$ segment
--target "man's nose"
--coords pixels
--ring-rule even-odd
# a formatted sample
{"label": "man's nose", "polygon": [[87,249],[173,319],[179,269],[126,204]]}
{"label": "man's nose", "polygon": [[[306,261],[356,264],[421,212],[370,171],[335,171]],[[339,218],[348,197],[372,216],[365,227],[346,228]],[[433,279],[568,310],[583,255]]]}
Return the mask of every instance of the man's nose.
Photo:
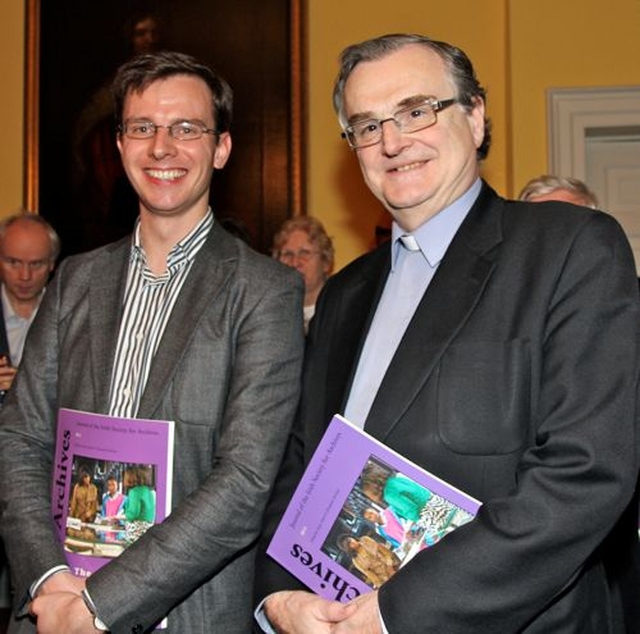
{"label": "man's nose", "polygon": [[176,142],[170,132],[170,129],[165,127],[157,127],[152,142],[152,154],[156,159],[175,153]]}
{"label": "man's nose", "polygon": [[393,156],[398,154],[403,148],[411,142],[407,134],[403,133],[400,129],[398,124],[393,118],[381,121],[381,143],[385,154]]}

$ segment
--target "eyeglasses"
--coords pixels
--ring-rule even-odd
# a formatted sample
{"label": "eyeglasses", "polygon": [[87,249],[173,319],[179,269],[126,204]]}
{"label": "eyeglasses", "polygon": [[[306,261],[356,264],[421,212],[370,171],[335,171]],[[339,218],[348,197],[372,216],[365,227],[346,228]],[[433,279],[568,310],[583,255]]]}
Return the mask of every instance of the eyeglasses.
{"label": "eyeglasses", "polygon": [[120,133],[131,139],[140,140],[144,140],[154,138],[159,128],[166,128],[173,139],[181,141],[190,141],[199,139],[205,134],[212,134],[216,135],[220,134],[213,128],[207,128],[202,122],[184,120],[176,122],[170,125],[159,125],[147,120],[136,120],[125,122],[117,128]]}
{"label": "eyeglasses", "polygon": [[358,149],[375,145],[381,142],[384,123],[391,121],[395,123],[399,131],[403,133],[413,133],[428,128],[437,122],[437,113],[457,102],[455,98],[443,100],[437,100],[429,98],[416,104],[399,110],[391,117],[383,119],[369,119],[358,121],[346,127],[342,135],[348,142],[351,148]]}
{"label": "eyeglasses", "polygon": [[305,263],[309,261],[313,255],[318,255],[320,251],[314,251],[304,248],[294,251],[291,250],[281,251],[278,254],[278,258],[282,263],[289,264],[293,263],[296,259],[301,262]]}

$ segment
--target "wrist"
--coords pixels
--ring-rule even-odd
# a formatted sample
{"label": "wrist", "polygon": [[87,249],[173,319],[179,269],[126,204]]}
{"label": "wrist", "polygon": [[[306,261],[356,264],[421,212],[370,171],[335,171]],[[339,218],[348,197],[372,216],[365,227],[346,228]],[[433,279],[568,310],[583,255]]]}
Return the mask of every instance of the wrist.
{"label": "wrist", "polygon": [[97,614],[96,607],[86,589],[81,592],[81,597],[83,601],[93,620],[93,625],[95,629],[101,632],[108,632],[109,629],[108,626],[101,621]]}
{"label": "wrist", "polygon": [[[66,581],[67,576],[71,576],[70,568],[66,565],[61,565],[53,567],[49,570],[31,585],[29,592],[30,598],[35,598],[41,590],[45,591],[50,587],[58,582],[63,577]],[[55,587],[53,591],[60,590],[59,588]],[[49,581],[54,579],[54,576],[58,578],[54,581]],[[60,573],[66,573],[63,575]]]}

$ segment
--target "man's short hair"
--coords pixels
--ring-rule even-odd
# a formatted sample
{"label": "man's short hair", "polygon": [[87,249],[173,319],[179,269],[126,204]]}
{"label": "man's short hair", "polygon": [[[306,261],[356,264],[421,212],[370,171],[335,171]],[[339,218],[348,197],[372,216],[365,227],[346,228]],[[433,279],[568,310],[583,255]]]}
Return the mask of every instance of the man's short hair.
{"label": "man's short hair", "polygon": [[574,194],[577,199],[585,206],[595,209],[597,209],[599,204],[596,196],[583,181],[572,177],[563,177],[546,174],[532,179],[524,186],[517,199],[525,201],[560,190],[568,191]]}
{"label": "man's short hair", "polygon": [[52,263],[56,261],[60,253],[61,247],[61,242],[57,233],[50,223],[40,215],[34,212],[23,210],[0,220],[0,244],[4,238],[7,229],[12,225],[19,221],[24,221],[36,224],[42,226],[47,232],[50,242],[50,260]]}
{"label": "man's short hair", "polygon": [[140,93],[156,81],[179,75],[193,76],[202,79],[208,86],[212,94],[214,124],[217,133],[229,132],[233,113],[233,91],[225,79],[216,73],[212,69],[198,61],[193,57],[182,53],[169,51],[160,52],[140,55],[122,65],[118,70],[112,86],[112,92],[114,100],[116,126],[121,126],[125,101],[131,92]]}

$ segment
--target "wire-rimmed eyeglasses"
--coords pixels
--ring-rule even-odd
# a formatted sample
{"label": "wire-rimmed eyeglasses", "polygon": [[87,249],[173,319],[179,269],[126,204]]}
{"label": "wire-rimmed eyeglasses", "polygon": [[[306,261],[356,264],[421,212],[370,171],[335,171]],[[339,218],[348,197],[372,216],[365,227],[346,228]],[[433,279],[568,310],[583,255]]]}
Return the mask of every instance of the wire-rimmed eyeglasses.
{"label": "wire-rimmed eyeglasses", "polygon": [[207,128],[204,123],[197,121],[182,120],[169,125],[159,125],[147,120],[132,120],[123,122],[118,128],[120,133],[131,139],[142,140],[154,138],[159,128],[166,128],[173,139],[181,141],[188,141],[200,139],[205,134],[209,134],[218,135],[219,133],[214,128]]}
{"label": "wire-rimmed eyeglasses", "polygon": [[314,255],[319,255],[320,252],[316,250],[312,250],[305,248],[301,248],[296,251],[292,250],[283,250],[278,252],[278,260],[283,263],[291,265],[296,259],[301,262],[304,263],[308,262]]}
{"label": "wire-rimmed eyeglasses", "polygon": [[384,123],[393,121],[401,133],[413,133],[428,128],[437,122],[437,112],[442,110],[457,102],[455,98],[440,100],[429,98],[423,101],[399,110],[391,117],[383,119],[367,119],[355,122],[346,127],[342,135],[348,142],[351,148],[358,149],[375,145],[381,142]]}

